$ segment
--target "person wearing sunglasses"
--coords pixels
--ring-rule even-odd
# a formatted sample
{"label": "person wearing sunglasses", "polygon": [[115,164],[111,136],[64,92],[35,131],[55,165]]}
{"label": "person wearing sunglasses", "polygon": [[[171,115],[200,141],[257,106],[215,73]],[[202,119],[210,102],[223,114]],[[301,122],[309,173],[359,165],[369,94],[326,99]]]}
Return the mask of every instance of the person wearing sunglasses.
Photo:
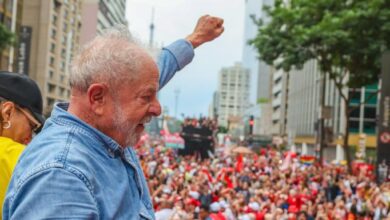
{"label": "person wearing sunglasses", "polygon": [[12,175],[13,170],[21,154],[25,147],[31,140],[34,134],[38,132],[44,122],[44,118],[42,115],[42,98],[41,93],[36,83],[26,75],[22,74],[0,71],[0,220],[1,218],[1,210],[7,188]]}

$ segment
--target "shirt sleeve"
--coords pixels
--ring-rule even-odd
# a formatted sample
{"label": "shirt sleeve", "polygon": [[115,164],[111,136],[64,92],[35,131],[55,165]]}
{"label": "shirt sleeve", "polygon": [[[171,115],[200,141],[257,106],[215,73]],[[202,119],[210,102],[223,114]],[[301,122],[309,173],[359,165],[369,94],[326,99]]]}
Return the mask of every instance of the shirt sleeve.
{"label": "shirt sleeve", "polygon": [[181,39],[176,41],[168,46],[163,48],[159,56],[158,62],[158,66],[160,74],[159,85],[160,85],[159,89],[163,88],[175,74],[179,70],[183,68],[193,60],[194,54],[194,50],[190,42],[184,39]]}
{"label": "shirt sleeve", "polygon": [[11,189],[14,194],[7,195],[3,209],[3,219],[99,219],[99,215],[96,202],[85,182],[74,173],[60,168],[50,168],[34,174],[22,183],[19,187]]}

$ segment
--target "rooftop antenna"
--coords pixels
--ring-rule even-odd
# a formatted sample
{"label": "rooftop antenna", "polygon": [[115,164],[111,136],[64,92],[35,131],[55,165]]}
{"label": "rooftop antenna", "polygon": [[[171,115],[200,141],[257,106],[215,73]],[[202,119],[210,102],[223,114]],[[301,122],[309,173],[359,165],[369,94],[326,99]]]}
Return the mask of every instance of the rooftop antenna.
{"label": "rooftop antenna", "polygon": [[153,6],[152,8],[151,21],[150,27],[149,25],[150,31],[149,46],[150,47],[154,46],[153,45],[154,39],[154,15],[155,11]]}

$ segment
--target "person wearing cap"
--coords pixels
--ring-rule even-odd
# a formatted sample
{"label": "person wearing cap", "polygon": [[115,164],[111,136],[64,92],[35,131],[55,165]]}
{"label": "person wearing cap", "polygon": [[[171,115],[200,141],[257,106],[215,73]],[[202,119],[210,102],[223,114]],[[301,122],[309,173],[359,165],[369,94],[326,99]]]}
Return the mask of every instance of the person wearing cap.
{"label": "person wearing cap", "polygon": [[[25,146],[23,146],[31,141],[33,133],[39,130],[44,121],[42,114],[42,97],[39,89],[35,82],[25,75],[3,71],[0,71],[0,148],[0,210],[1,211],[6,191],[14,168]],[[0,212],[0,218],[2,216]]]}
{"label": "person wearing cap", "polygon": [[155,219],[154,211],[145,177],[134,149],[129,146],[134,146],[143,132],[145,124],[153,117],[161,114],[161,107],[157,97],[157,91],[163,87],[173,75],[165,72],[176,72],[190,62],[194,56],[193,49],[204,43],[214,40],[223,32],[223,19],[206,15],[199,19],[194,31],[185,39],[179,40],[181,45],[169,46],[162,51],[158,65],[142,47],[133,39],[126,28],[107,31],[90,42],[75,56],[71,66],[70,77],[71,96],[69,103],[57,103],[39,135],[37,135],[21,155],[10,182],[3,207],[3,219]]}

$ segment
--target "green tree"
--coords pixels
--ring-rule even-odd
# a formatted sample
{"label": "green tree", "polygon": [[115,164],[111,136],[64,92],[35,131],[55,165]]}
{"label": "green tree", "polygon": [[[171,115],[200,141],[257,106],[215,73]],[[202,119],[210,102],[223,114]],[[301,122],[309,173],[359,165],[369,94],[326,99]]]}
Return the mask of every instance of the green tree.
{"label": "green tree", "polygon": [[390,1],[385,0],[291,0],[287,2],[283,0],[275,0],[274,6],[264,8],[272,20],[266,25],[260,20],[254,20],[258,27],[258,35],[248,43],[256,47],[262,60],[278,69],[282,69],[287,72],[293,68],[300,69],[311,59],[317,61],[321,73],[328,76],[334,83],[346,107],[344,114],[347,119],[347,125],[344,132],[344,140],[343,144],[349,166],[350,167],[351,158],[348,149],[349,126],[348,119],[352,110],[350,106],[350,97],[346,92],[346,88],[357,88],[378,82],[380,71],[380,59],[382,52],[390,48]]}
{"label": "green tree", "polygon": [[9,46],[13,45],[15,41],[15,37],[13,33],[8,30],[4,25],[0,23],[0,53]]}

